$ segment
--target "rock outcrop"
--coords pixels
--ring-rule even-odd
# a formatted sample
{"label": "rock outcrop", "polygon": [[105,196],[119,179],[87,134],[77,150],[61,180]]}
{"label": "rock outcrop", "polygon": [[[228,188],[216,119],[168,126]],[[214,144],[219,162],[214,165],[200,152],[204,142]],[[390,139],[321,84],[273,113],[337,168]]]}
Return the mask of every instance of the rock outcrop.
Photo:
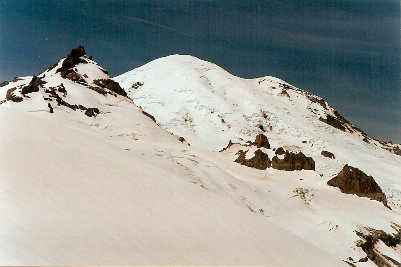
{"label": "rock outcrop", "polygon": [[330,159],[335,159],[335,155],[332,153],[328,151],[322,151],[321,154],[322,155],[325,157],[332,158]]}
{"label": "rock outcrop", "polygon": [[86,110],[84,109],[82,110],[85,110],[85,114],[86,116],[91,117],[96,117],[96,114],[97,116],[100,112],[98,108],[87,108]]}
{"label": "rock outcrop", "polygon": [[22,79],[18,77],[14,77],[13,80],[9,81],[5,81],[1,83],[0,82],[0,87],[6,86],[10,83],[12,82],[16,82],[20,80],[22,80]]}
{"label": "rock outcrop", "polygon": [[[67,92],[63,84],[58,85],[60,86],[54,87],[50,87],[44,90],[48,97],[44,97],[44,100],[52,102],[52,101],[56,101],[58,107],[59,106],[64,106],[73,110],[79,110],[84,111],[84,114],[89,117],[96,117],[100,112],[98,108],[88,108],[82,105],[76,104],[71,104],[67,102],[63,99],[67,94]],[[54,109],[50,103],[48,103],[48,105],[50,113],[54,113]],[[63,96],[61,96],[57,93],[63,93]]]}
{"label": "rock outcrop", "polygon": [[238,151],[239,157],[234,161],[248,167],[264,170],[271,166],[271,161],[268,156],[268,155],[263,152],[259,149],[255,151],[254,155],[255,156],[250,159],[246,159],[245,157],[247,152],[241,151],[243,150]]}
{"label": "rock outcrop", "polygon": [[375,200],[381,202],[387,207],[387,201],[386,196],[381,189],[372,176],[369,176],[362,171],[349,165],[345,165],[338,175],[327,182],[328,185],[336,187],[340,189],[342,193],[351,194],[356,194],[357,196],[370,198],[371,200]]}
{"label": "rock outcrop", "polygon": [[326,119],[322,118],[319,119],[323,122],[324,122],[329,125],[342,131],[345,131],[346,129],[347,128],[343,125],[347,122],[340,117],[340,119],[336,118],[338,117],[335,117],[327,114]]}
{"label": "rock outcrop", "polygon": [[264,134],[260,134],[258,135],[257,135],[253,144],[254,145],[258,148],[264,147],[262,148],[270,149],[270,145],[268,140],[266,136]]}
{"label": "rock outcrop", "polygon": [[19,102],[23,101],[23,98],[15,95],[14,92],[14,91],[18,89],[15,87],[13,88],[11,88],[7,90],[6,95],[6,100],[8,101]]}
{"label": "rock outcrop", "polygon": [[295,153],[286,151],[285,154],[284,159],[280,159],[276,156],[273,157],[272,162],[272,167],[279,170],[291,171],[298,170],[315,170],[315,162],[311,157],[307,157],[301,152]]}
{"label": "rock outcrop", "polygon": [[34,75],[32,79],[28,85],[22,88],[21,92],[23,95],[28,94],[33,92],[37,92],[39,91],[39,87],[43,87],[41,86],[47,82],[43,81],[35,75]]}
{"label": "rock outcrop", "polygon": [[56,70],[58,71],[55,72],[60,72],[62,77],[65,78],[70,78],[68,76],[75,79],[79,79],[79,77],[76,77],[77,74],[73,69],[77,64],[82,63],[86,63],[88,62],[81,58],[82,56],[86,55],[86,53],[84,47],[80,45],[76,48],[71,50],[70,52],[64,60],[62,64],[62,67]]}
{"label": "rock outcrop", "polygon": [[285,150],[281,147],[277,148],[277,150],[275,152],[276,155],[281,155],[285,154]]}
{"label": "rock outcrop", "polygon": [[388,234],[382,230],[378,230],[370,228],[367,228],[365,233],[361,231],[356,231],[356,234],[364,240],[356,244],[366,253],[367,257],[359,260],[359,262],[366,262],[367,258],[371,260],[378,266],[400,266],[400,262],[396,261],[400,259],[394,259],[385,255],[378,250],[375,247],[378,242],[381,241],[387,246],[390,247],[395,248],[396,246],[401,244],[401,230],[397,228],[397,232],[393,234]]}
{"label": "rock outcrop", "polygon": [[112,91],[117,94],[124,96],[127,96],[127,94],[124,89],[122,89],[118,83],[111,79],[97,79],[99,80],[95,80],[94,83],[102,88],[106,88]]}

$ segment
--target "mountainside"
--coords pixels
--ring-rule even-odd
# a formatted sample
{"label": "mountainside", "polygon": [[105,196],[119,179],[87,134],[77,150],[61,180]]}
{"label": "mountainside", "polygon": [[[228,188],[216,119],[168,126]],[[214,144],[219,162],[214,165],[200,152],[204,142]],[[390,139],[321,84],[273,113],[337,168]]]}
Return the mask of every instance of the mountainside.
{"label": "mountainside", "polygon": [[[346,163],[358,168],[373,176],[383,189],[390,200],[395,205],[400,206],[400,157],[392,155],[383,149],[381,143],[371,138],[347,121],[325,101],[319,97],[294,87],[279,79],[272,77],[266,77],[254,79],[243,79],[232,75],[214,64],[200,60],[194,57],[176,55],[159,59],[114,78],[127,92],[136,105],[153,115],[159,125],[169,131],[184,138],[192,145],[214,151],[219,151],[226,147],[230,141],[245,146],[259,134],[265,134],[274,149],[280,147],[295,152],[301,152],[313,157],[316,162],[316,171],[328,178],[339,172]],[[328,158],[320,154],[324,150],[334,154],[335,159]],[[270,156],[275,156],[271,150]]]}
{"label": "mountainside", "polygon": [[53,66],[36,76],[20,77],[0,85],[0,198],[0,264],[5,265],[137,265],[251,265],[300,266],[400,266],[401,190],[400,183],[401,165],[400,146],[372,139],[345,119],[324,100],[274,77],[243,79],[232,75],[214,64],[189,56],[175,55],[158,59],[138,68],[111,79],[106,71],[86,55],[84,47],[79,46]]}

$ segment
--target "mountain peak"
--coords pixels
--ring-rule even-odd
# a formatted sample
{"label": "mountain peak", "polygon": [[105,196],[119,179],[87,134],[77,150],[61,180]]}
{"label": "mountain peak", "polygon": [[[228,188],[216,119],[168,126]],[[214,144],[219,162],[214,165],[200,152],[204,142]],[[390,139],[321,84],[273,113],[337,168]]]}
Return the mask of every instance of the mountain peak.
{"label": "mountain peak", "polygon": [[71,50],[63,62],[62,67],[57,70],[57,72],[61,72],[62,77],[65,78],[73,67],[80,63],[87,63],[87,61],[80,57],[86,56],[86,53],[84,47],[80,45],[76,48]]}
{"label": "mountain peak", "polygon": [[88,85],[95,86],[95,80],[108,80],[109,78],[108,72],[89,57],[87,55],[84,47],[80,45],[72,50],[66,56],[62,58],[55,64],[51,66],[43,72],[37,76],[42,77],[54,77],[56,80],[60,78],[70,80],[70,81],[84,85]]}
{"label": "mountain peak", "polygon": [[55,113],[54,105],[63,106],[70,109],[84,111],[86,116],[96,116],[93,111],[98,109],[93,106],[98,104],[99,98],[97,95],[127,96],[126,92],[114,81],[110,78],[106,70],[101,67],[87,55],[84,47],[80,45],[69,52],[67,56],[62,58],[56,63],[38,75],[30,76],[23,79],[15,79],[11,82],[5,83],[3,88],[5,93],[2,101],[0,97],[0,104],[7,102],[32,102],[25,107],[31,107],[32,105],[48,107],[51,113]]}
{"label": "mountain peak", "polygon": [[[84,79],[78,74],[76,69],[73,69],[79,64],[86,64],[90,63],[91,59],[90,58],[86,56],[86,52],[83,46],[80,45],[76,48],[72,49],[68,55],[65,58],[62,63],[61,67],[57,69],[56,73],[60,72],[60,73],[63,78],[67,78],[74,81],[83,81]],[[107,74],[107,71],[103,70],[104,73]]]}
{"label": "mountain peak", "polygon": [[84,55],[86,55],[86,53],[85,48],[81,45],[80,45],[76,48],[72,49],[68,55],[68,56],[73,57],[80,57]]}

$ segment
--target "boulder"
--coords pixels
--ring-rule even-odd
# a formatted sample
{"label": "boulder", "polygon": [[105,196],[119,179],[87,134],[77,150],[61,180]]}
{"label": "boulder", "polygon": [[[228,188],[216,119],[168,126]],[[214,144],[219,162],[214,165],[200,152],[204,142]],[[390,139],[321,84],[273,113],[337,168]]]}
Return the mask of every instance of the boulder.
{"label": "boulder", "polygon": [[273,157],[272,162],[272,167],[279,170],[291,171],[298,170],[315,170],[315,162],[311,157],[307,157],[301,152],[295,153],[286,151],[285,154],[284,159],[280,159],[276,156]]}
{"label": "boulder", "polygon": [[340,189],[342,193],[349,194],[356,194],[357,196],[370,198],[371,200],[375,200],[381,202],[387,207],[387,201],[386,196],[381,189],[372,176],[369,176],[362,171],[349,165],[345,165],[338,175],[333,178],[327,182],[328,185],[336,187]]}
{"label": "boulder", "polygon": [[322,155],[325,157],[326,157],[330,158],[335,159],[335,158],[334,154],[328,151],[322,151],[321,154]]}
{"label": "boulder", "polygon": [[23,95],[28,94],[33,92],[37,92],[39,91],[39,87],[43,87],[41,86],[46,83],[46,82],[42,80],[35,75],[34,75],[32,79],[28,85],[22,88],[21,92]]}
{"label": "boulder", "polygon": [[241,151],[243,150],[238,151],[239,157],[234,161],[248,167],[264,170],[269,167],[271,166],[271,161],[268,156],[268,155],[263,152],[259,149],[255,151],[254,155],[255,156],[250,159],[246,159],[245,156],[247,152]]}

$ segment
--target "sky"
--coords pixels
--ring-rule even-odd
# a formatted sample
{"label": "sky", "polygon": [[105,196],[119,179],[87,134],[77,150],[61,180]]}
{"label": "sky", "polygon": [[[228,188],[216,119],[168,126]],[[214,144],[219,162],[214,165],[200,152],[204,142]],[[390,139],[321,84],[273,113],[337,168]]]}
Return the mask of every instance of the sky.
{"label": "sky", "polygon": [[215,63],[235,75],[246,78],[254,78],[268,75],[278,77],[297,87],[321,96],[352,123],[374,138],[401,143],[400,46],[400,0],[302,0],[243,1],[207,0],[142,0],[130,1],[126,0],[82,1],[72,0],[58,1],[52,0],[44,1],[0,0],[0,81],[9,80],[16,76],[39,74],[78,45],[83,45],[89,54],[114,77],[157,58],[173,54],[188,54]]}

